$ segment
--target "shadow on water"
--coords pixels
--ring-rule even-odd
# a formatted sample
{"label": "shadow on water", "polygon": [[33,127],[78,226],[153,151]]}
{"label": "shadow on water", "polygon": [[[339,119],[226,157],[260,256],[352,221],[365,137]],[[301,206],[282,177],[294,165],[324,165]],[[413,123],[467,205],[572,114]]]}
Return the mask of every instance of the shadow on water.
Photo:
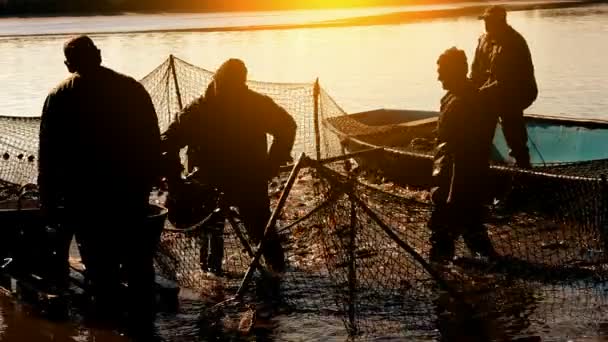
{"label": "shadow on water", "polygon": [[[466,273],[476,273],[476,282],[482,284],[466,291],[465,300],[471,306],[463,306],[445,293],[438,293],[434,296],[414,298],[412,294],[391,295],[390,303],[379,302],[372,312],[361,307],[359,322],[362,326],[391,327],[397,325],[399,330],[379,334],[376,330],[373,335],[383,341],[401,340],[422,341],[547,341],[586,336],[608,336],[608,324],[604,315],[607,305],[607,283],[583,280],[550,284],[532,280],[503,277],[496,273],[477,270],[467,266]],[[228,308],[221,312],[209,310],[211,304],[200,294],[185,288],[181,294],[178,313],[159,313],[156,327],[161,341],[345,341],[349,338],[344,326],[345,315],[332,297],[331,286],[324,277],[294,271],[290,276],[306,282],[308,286],[293,286],[291,281],[281,283],[281,295],[276,294],[276,284],[264,279],[256,279],[256,289],[243,304]],[[120,342],[129,340],[114,331],[84,325],[82,320],[76,313],[72,322],[49,321],[35,314],[33,310],[6,297],[0,297],[0,340],[5,341],[99,341]],[[373,336],[363,334],[353,340],[366,340]],[[319,307],[327,308],[320,312]]]}
{"label": "shadow on water", "polygon": [[51,321],[39,315],[36,311],[24,304],[21,304],[10,298],[4,296],[0,296],[0,340],[4,342],[34,341],[39,342],[74,341],[90,342],[94,341],[121,342],[127,342],[128,339],[116,332],[99,327],[85,326],[82,320],[77,318],[76,320],[70,322],[64,321]]}

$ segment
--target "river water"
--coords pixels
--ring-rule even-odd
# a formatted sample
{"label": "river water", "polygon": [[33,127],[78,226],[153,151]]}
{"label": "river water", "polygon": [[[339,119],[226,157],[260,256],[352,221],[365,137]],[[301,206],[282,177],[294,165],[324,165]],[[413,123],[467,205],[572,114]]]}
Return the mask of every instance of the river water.
{"label": "river water", "polygon": [[[349,112],[385,107],[390,108],[436,110],[442,90],[436,79],[436,59],[441,52],[451,46],[461,47],[471,59],[484,24],[474,18],[465,17],[391,25],[303,29],[224,32],[163,32],[99,34],[93,36],[102,51],[105,64],[140,79],[172,54],[196,65],[214,70],[228,57],[240,57],[247,63],[251,79],[276,82],[311,82],[318,76],[321,83],[343,108]],[[68,75],[63,63],[62,46],[66,36],[13,36],[17,33],[29,35],[74,32],[133,30],[159,30],[175,28],[300,23],[308,19],[314,21],[387,13],[388,8],[370,10],[285,12],[277,14],[227,14],[129,15],[122,17],[69,17],[0,19],[0,35],[14,35],[0,39],[0,83],[2,87],[0,98],[2,115],[38,116],[47,92]],[[608,70],[605,66],[605,57],[608,53],[608,4],[601,4],[589,7],[523,11],[510,13],[509,20],[528,40],[534,61],[540,90],[539,99],[527,112],[540,114],[598,118],[605,117],[608,104]]]}
{"label": "river water", "polygon": [[[441,19],[386,25],[328,28],[302,28],[286,30],[226,31],[219,29],[234,26],[289,24],[389,13],[396,11],[421,10],[452,7],[444,5],[413,8],[384,8],[328,11],[305,11],[211,14],[170,14],[79,17],[9,18],[0,19],[1,115],[38,116],[47,92],[68,75],[63,63],[62,46],[67,33],[90,32],[100,48],[106,65],[140,79],[172,54],[199,66],[213,70],[229,57],[242,58],[248,65],[251,79],[276,82],[309,82],[319,77],[321,84],[347,112],[352,112],[382,107],[436,110],[442,91],[436,79],[436,58],[446,47],[457,46],[464,49],[470,59],[484,24],[472,17]],[[535,64],[540,93],[537,102],[529,109],[529,113],[608,119],[608,70],[604,61],[608,52],[608,3],[584,7],[514,12],[509,15],[510,23],[527,38]],[[84,327],[78,324],[57,324],[45,321],[11,300],[4,298],[0,300],[0,335],[3,341],[121,341],[125,339],[114,333]],[[539,319],[528,324],[529,335],[540,336],[549,341],[595,341],[606,335],[607,322],[595,317],[592,325],[577,324],[577,312],[583,312],[582,304],[599,305],[595,296],[589,302],[583,297],[590,292],[603,294],[604,290],[593,289],[576,295],[571,301],[555,303],[546,298],[540,301],[540,311],[551,312],[554,306],[572,306],[571,317],[556,317],[550,326]],[[327,316],[320,320],[313,315],[295,315],[277,319],[270,337],[259,337],[258,340],[324,341],[345,339],[342,321],[337,317]],[[183,300],[183,309],[176,315],[161,315],[158,325],[160,333],[169,341],[189,341],[204,340],[197,329],[197,302],[187,295]],[[440,333],[432,327],[421,332],[420,340],[435,340]],[[215,32],[175,32],[171,29],[218,28]],[[546,297],[552,290],[548,288],[543,293]]]}

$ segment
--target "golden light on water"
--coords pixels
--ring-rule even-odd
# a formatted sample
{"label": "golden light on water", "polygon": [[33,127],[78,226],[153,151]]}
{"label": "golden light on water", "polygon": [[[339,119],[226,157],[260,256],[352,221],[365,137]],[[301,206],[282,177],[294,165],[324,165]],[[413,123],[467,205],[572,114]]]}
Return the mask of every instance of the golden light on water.
{"label": "golden light on water", "polygon": [[295,5],[299,5],[303,7],[316,8],[343,8],[354,7],[373,6],[378,4],[378,0],[297,0],[293,2]]}
{"label": "golden light on water", "polygon": [[[317,9],[340,8],[365,7],[381,5],[385,5],[387,1],[379,0],[293,0],[289,1],[279,0],[233,0],[217,4],[218,8],[224,10],[249,10],[256,9],[260,10],[279,9]],[[189,0],[193,5],[197,2],[194,0]]]}

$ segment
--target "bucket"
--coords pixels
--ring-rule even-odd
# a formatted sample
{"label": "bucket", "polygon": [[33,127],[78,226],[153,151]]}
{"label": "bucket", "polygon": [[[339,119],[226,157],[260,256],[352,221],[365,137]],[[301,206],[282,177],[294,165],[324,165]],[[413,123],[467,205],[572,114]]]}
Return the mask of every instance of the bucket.
{"label": "bucket", "polygon": [[168,213],[168,209],[162,206],[154,204],[149,204],[147,209],[148,213],[143,228],[146,233],[141,236],[140,242],[142,242],[142,246],[146,246],[148,253],[154,254],[161,237],[162,232],[164,228]]}
{"label": "bucket", "polygon": [[[30,273],[35,273],[41,276],[52,278],[57,269],[61,269],[65,261],[56,258],[64,259],[62,253],[56,253],[56,249],[60,243],[56,232],[49,228],[39,208],[28,208],[24,209],[0,209],[0,260],[13,260],[11,267],[14,271]],[[168,208],[149,203],[145,220],[139,229],[134,230],[130,238],[133,245],[137,246],[137,253],[143,256],[153,258],[167,219]]]}

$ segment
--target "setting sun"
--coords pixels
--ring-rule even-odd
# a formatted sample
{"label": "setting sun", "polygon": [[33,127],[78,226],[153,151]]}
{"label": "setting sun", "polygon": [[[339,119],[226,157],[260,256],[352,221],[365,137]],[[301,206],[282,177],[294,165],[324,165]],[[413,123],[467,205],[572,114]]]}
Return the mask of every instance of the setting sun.
{"label": "setting sun", "polygon": [[294,7],[317,8],[338,8],[357,7],[361,7],[378,5],[382,1],[376,0],[297,0],[292,2]]}

